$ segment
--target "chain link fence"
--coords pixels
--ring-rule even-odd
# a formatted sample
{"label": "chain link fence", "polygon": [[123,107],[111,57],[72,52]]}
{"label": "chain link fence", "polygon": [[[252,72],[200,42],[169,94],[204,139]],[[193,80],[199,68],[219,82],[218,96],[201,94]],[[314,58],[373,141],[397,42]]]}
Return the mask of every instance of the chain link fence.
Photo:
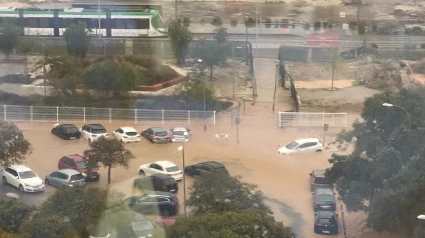
{"label": "chain link fence", "polygon": [[300,112],[278,112],[278,117],[277,126],[280,127],[322,127],[327,124],[331,127],[348,127],[348,120],[347,113],[322,113]]}

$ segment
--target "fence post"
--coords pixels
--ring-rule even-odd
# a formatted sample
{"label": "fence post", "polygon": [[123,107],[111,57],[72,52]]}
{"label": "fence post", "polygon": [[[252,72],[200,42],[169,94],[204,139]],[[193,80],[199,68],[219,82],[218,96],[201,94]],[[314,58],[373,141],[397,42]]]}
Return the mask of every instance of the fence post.
{"label": "fence post", "polygon": [[109,122],[111,125],[112,121],[112,108],[109,108]]}
{"label": "fence post", "polygon": [[190,110],[188,110],[188,125],[190,125]]}
{"label": "fence post", "polygon": [[59,122],[59,107],[58,106],[56,107],[57,111],[57,122]]}
{"label": "fence post", "polygon": [[345,126],[347,129],[348,123],[348,114],[346,112],[345,116],[346,118],[346,122]]}
{"label": "fence post", "polygon": [[33,106],[30,106],[30,117],[32,123],[33,121]]}
{"label": "fence post", "polygon": [[325,122],[325,113],[321,114],[323,115],[322,120],[322,126],[324,126]]}
{"label": "fence post", "polygon": [[84,124],[86,121],[86,111],[84,106],[83,108],[83,118]]}
{"label": "fence post", "polygon": [[334,120],[335,114],[333,114],[332,121],[332,126],[334,126]]}
{"label": "fence post", "polygon": [[162,109],[162,123],[164,126],[164,109]]}
{"label": "fence post", "polygon": [[214,119],[213,117],[214,121],[214,125],[216,125],[216,111],[214,111]]}
{"label": "fence post", "polygon": [[7,116],[6,111],[7,111],[6,107],[8,106],[4,105],[4,121],[7,121]]}
{"label": "fence post", "polygon": [[136,123],[137,125],[137,109],[135,109],[134,114],[135,125]]}

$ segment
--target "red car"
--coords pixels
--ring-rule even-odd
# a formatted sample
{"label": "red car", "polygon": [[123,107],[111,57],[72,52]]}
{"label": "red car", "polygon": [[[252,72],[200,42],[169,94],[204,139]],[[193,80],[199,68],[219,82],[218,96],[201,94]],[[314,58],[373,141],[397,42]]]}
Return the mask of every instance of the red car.
{"label": "red car", "polygon": [[155,219],[154,222],[157,227],[161,227],[166,228],[170,227],[174,225],[176,221],[176,218],[174,217],[159,217]]}
{"label": "red car", "polygon": [[98,181],[100,177],[99,169],[97,167],[92,169],[89,172],[86,167],[86,160],[83,156],[76,154],[72,154],[74,155],[68,155],[61,158],[58,163],[58,169],[73,169],[79,171],[84,176],[86,180],[93,180]]}

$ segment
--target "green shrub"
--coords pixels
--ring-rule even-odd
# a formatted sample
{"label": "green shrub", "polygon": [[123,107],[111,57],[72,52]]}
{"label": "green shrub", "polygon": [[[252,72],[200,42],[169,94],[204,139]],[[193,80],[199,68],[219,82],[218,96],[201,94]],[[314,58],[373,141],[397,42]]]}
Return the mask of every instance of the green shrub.
{"label": "green shrub", "polygon": [[223,24],[221,18],[219,17],[214,17],[211,23],[212,25],[217,26],[221,26]]}
{"label": "green shrub", "polygon": [[236,19],[232,19],[230,23],[232,27],[236,27],[237,25],[238,24]]}
{"label": "green shrub", "polygon": [[186,17],[185,16],[183,20],[183,24],[185,27],[189,27],[191,22],[190,19],[191,18]]}

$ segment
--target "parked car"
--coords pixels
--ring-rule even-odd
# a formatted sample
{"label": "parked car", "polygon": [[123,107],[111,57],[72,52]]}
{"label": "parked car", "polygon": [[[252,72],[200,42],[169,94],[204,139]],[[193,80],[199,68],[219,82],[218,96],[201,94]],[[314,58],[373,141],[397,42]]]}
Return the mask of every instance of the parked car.
{"label": "parked car", "polygon": [[76,126],[72,124],[62,124],[56,123],[58,124],[55,124],[51,131],[51,133],[59,137],[59,138],[71,140],[74,139],[79,139],[81,134]]}
{"label": "parked car", "polygon": [[169,136],[167,131],[163,128],[159,127],[151,127],[141,132],[141,135],[153,143],[166,143],[171,142],[171,137]]}
{"label": "parked car", "polygon": [[44,191],[44,183],[42,179],[29,168],[23,165],[12,165],[2,170],[2,181],[4,185],[9,184],[17,188],[22,192],[39,192]]}
{"label": "parked car", "polygon": [[[139,238],[150,237],[151,237],[153,232],[155,228],[149,219],[148,219],[143,215],[139,213],[133,212],[134,216],[134,220],[131,223],[129,227],[118,227],[117,237]],[[129,234],[128,230],[130,226],[131,228],[131,233],[133,234]]]}
{"label": "parked car", "polygon": [[71,155],[63,156],[58,162],[58,169],[72,169],[76,170],[81,173],[86,180],[93,180],[97,181],[100,179],[100,175],[98,167],[94,168],[93,168],[89,171],[86,166],[86,160],[83,156],[76,154]]}
{"label": "parked car", "polygon": [[314,191],[314,189],[319,188],[332,188],[332,185],[328,178],[325,177],[325,170],[313,170],[310,174],[310,191]]}
{"label": "parked car", "polygon": [[319,139],[315,138],[306,138],[302,139],[296,140],[295,141],[285,146],[280,148],[277,153],[284,154],[291,154],[302,153],[315,152],[319,152],[323,151],[323,146]]}
{"label": "parked car", "polygon": [[313,205],[314,211],[324,210],[327,211],[336,211],[336,203],[335,194],[331,188],[316,188],[313,193]]}
{"label": "parked car", "polygon": [[93,142],[100,138],[101,137],[109,138],[109,135],[104,127],[100,124],[86,124],[88,125],[84,125],[80,130],[81,134],[81,136],[89,141],[89,143]]}
{"label": "parked car", "polygon": [[150,176],[145,177],[141,177],[134,180],[133,185],[134,187],[146,190],[157,191],[171,192],[176,193],[178,190],[178,186],[176,181],[174,178],[167,175],[161,174],[157,173],[159,174],[154,174]]}
{"label": "parked car", "polygon": [[174,142],[189,142],[190,140],[190,129],[183,127],[175,127],[171,129],[170,130],[172,134],[171,137],[171,141]]}
{"label": "parked car", "polygon": [[334,212],[330,211],[319,211],[315,213],[314,228],[314,232],[318,234],[338,234],[338,216],[339,215]]}
{"label": "parked car", "polygon": [[143,176],[147,176],[159,173],[165,175],[170,176],[176,180],[177,181],[182,180],[182,172],[178,167],[178,166],[173,163],[169,161],[159,161],[152,163],[139,166],[139,175]]}
{"label": "parked car", "polygon": [[133,142],[137,142],[141,141],[140,136],[134,128],[130,127],[121,127],[113,131],[113,135],[119,140],[124,143]]}
{"label": "parked car", "polygon": [[45,184],[57,187],[68,186],[68,187],[79,186],[84,186],[85,184],[85,180],[84,176],[80,172],[73,169],[61,169],[63,170],[58,170],[50,174],[45,177]]}
{"label": "parked car", "polygon": [[164,228],[168,228],[174,225],[176,221],[176,218],[174,217],[159,217],[154,220],[154,224],[158,227]]}
{"label": "parked car", "polygon": [[148,192],[141,196],[136,196],[130,197],[125,199],[126,204],[134,211],[139,213],[146,214],[158,213],[164,216],[173,216],[177,214],[179,210],[179,201],[175,194],[167,192]]}
{"label": "parked car", "polygon": [[191,176],[208,174],[215,173],[220,172],[218,173],[223,173],[228,174],[228,172],[224,165],[214,161],[207,161],[209,162],[204,162],[192,165],[186,166],[184,169],[186,175]]}

